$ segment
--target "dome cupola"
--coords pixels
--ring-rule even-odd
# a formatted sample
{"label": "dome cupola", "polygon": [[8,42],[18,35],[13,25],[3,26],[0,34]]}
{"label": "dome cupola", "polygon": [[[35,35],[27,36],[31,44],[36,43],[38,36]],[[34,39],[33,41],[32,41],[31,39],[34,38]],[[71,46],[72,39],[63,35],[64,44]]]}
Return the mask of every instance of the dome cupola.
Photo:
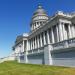
{"label": "dome cupola", "polygon": [[34,30],[40,26],[45,24],[48,19],[48,14],[47,16],[46,12],[40,4],[37,9],[33,14],[31,22],[31,30]]}

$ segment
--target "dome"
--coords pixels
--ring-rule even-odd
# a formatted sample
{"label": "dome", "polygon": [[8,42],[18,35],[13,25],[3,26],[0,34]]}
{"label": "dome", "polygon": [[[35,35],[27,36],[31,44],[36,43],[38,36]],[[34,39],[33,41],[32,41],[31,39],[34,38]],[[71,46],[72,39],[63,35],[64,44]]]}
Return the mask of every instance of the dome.
{"label": "dome", "polygon": [[37,9],[33,14],[31,21],[31,25],[30,23],[31,27],[31,30],[34,30],[39,27],[43,25],[47,22],[48,18],[48,15],[47,15],[45,10],[43,9],[41,5],[39,5]]}
{"label": "dome", "polygon": [[48,14],[47,16],[46,12],[40,4],[37,9],[33,14],[33,15],[32,19],[38,16],[44,16],[48,17]]}

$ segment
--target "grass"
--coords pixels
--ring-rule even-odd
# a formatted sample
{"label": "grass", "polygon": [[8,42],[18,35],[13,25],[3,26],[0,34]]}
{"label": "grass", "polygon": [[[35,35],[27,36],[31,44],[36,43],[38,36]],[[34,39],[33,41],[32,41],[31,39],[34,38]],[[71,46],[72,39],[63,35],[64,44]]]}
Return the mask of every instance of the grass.
{"label": "grass", "polygon": [[75,75],[75,68],[64,67],[52,66],[38,65],[25,64],[21,64],[14,61],[9,61],[11,62],[5,62],[0,64],[0,75]]}

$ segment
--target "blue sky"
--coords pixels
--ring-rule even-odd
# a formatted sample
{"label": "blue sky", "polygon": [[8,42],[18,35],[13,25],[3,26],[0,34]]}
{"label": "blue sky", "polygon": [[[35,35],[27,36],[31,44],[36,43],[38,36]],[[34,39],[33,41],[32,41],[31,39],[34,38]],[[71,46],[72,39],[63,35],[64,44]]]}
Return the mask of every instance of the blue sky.
{"label": "blue sky", "polygon": [[39,3],[40,3],[47,12],[49,16],[53,15],[57,10],[61,10],[65,12],[71,12],[75,11],[75,0],[0,0],[0,58],[3,57],[8,56],[12,51],[11,52],[12,48],[12,44],[13,45],[17,35],[19,35],[25,32],[29,32],[30,28],[29,25],[30,27],[31,16],[32,18],[33,13],[36,9]]}

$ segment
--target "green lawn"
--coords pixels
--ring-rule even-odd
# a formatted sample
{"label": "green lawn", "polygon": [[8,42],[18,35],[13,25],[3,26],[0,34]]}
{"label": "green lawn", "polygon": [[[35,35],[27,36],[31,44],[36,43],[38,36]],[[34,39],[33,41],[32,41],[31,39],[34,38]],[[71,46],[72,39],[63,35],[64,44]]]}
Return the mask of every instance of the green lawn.
{"label": "green lawn", "polygon": [[52,66],[38,65],[25,64],[21,64],[16,62],[3,62],[5,63],[1,63],[0,66],[0,75],[75,75],[75,68],[62,67]]}

